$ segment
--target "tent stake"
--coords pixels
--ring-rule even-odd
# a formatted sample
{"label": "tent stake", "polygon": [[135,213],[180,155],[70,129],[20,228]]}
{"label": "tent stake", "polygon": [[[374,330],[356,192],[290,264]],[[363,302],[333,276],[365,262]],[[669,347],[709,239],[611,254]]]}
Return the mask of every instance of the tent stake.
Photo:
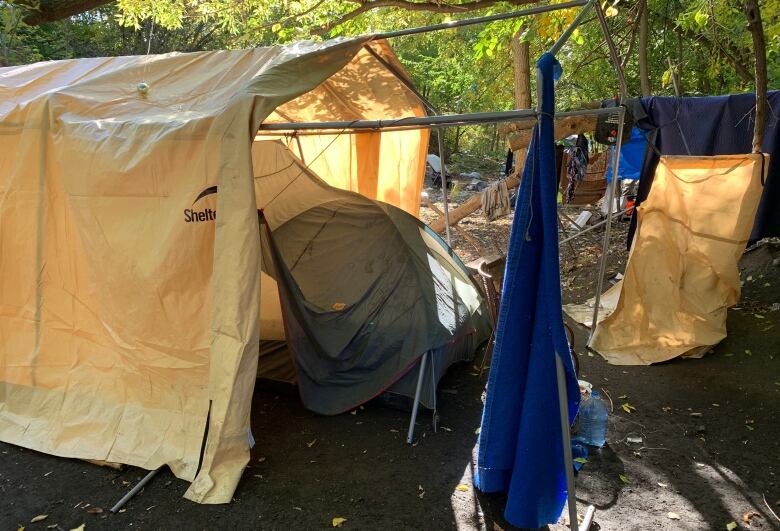
{"label": "tent stake", "polygon": [[427,365],[428,352],[426,351],[421,358],[418,379],[412,410],[410,422],[407,437],[407,444],[412,444],[416,419],[418,412],[420,399],[425,373],[426,363]]}
{"label": "tent stake", "polygon": [[143,478],[124,496],[110,509],[110,513],[116,513],[132,498],[159,472],[160,468],[151,471]]}

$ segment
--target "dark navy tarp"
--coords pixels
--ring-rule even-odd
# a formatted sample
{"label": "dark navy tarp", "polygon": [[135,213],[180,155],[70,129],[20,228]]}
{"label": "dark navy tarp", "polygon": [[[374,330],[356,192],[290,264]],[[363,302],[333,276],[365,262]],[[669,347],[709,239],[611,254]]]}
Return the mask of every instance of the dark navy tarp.
{"label": "dark navy tarp", "polygon": [[511,230],[499,317],[479,440],[475,485],[484,492],[506,491],[508,495],[505,518],[518,527],[536,528],[558,521],[566,498],[565,473],[556,380],[556,351],[565,365],[570,421],[575,417],[579,402],[579,389],[562,321],[558,245],[556,179],[552,112],[554,108],[553,73],[560,68],[553,55],[546,54],[539,60],[542,88],[542,114],[536,127],[525,165]]}
{"label": "dark navy tarp", "polygon": [[[641,100],[647,116],[637,124],[649,132],[648,138],[653,140],[658,151],[664,155],[689,155],[704,156],[751,153],[755,110],[755,95],[751,93],[733,95],[712,97],[648,97]],[[762,150],[770,155],[768,175],[751,236],[753,241],[766,237],[780,236],[780,122],[780,91],[769,91],[769,104],[771,109],[767,114],[765,133]],[[648,151],[643,167],[637,200],[637,205],[646,198],[650,190],[658,158],[654,151]],[[629,234],[629,246],[637,222],[634,216]]]}
{"label": "dark navy tarp", "polygon": [[[636,127],[633,127],[628,141],[622,144],[621,148],[619,170],[619,180],[640,180],[641,173],[647,147],[646,135],[647,133]],[[614,156],[615,149],[613,146],[610,150],[610,161],[606,175],[607,183],[611,182],[611,178],[613,166],[612,164]]]}

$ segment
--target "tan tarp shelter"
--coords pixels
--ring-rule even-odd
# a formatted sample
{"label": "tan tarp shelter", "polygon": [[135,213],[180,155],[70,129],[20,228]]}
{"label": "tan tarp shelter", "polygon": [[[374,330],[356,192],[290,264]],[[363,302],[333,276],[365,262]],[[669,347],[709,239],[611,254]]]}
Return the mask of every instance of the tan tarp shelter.
{"label": "tan tarp shelter", "polygon": [[661,156],[649,196],[638,208],[638,224],[624,279],[605,294],[605,302],[614,301],[619,292],[614,310],[598,323],[590,345],[611,363],[628,365],[657,363],[682,355],[699,356],[726,337],[726,309],[738,302],[740,291],[738,263],[749,237],[758,206],[768,165],[759,154],[702,157],[692,156]]}
{"label": "tan tarp shelter", "polygon": [[[265,200],[254,192],[252,143],[260,124],[267,118],[278,120],[389,118],[423,114],[423,106],[387,66],[397,63],[387,45],[362,38],[247,50],[57,61],[0,69],[0,423],[0,440],[56,455],[120,462],[151,469],[167,464],[178,477],[193,482],[185,497],[203,503],[229,502],[248,458],[248,426],[260,335],[261,259],[257,209]],[[426,132],[408,131],[367,135],[300,137],[298,156],[332,183],[416,212],[424,167]],[[278,316],[264,320],[271,336],[279,332]],[[204,190],[217,185],[220,192],[194,204]],[[208,431],[202,463],[198,465],[208,418]],[[263,300],[263,313],[275,303]]]}

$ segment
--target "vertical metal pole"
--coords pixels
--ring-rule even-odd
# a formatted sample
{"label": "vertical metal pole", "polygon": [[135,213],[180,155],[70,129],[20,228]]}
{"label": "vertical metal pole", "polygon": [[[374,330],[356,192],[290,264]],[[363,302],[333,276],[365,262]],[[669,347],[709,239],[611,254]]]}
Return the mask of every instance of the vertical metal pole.
{"label": "vertical metal pole", "polygon": [[605,271],[608,257],[612,222],[615,193],[618,181],[619,162],[622,143],[622,138],[624,125],[625,111],[625,107],[619,107],[619,114],[618,135],[614,158],[612,162],[612,181],[607,191],[607,201],[608,206],[606,223],[602,253],[597,280],[597,284],[594,302],[594,308],[590,335],[588,341],[590,344],[596,329]]}
{"label": "vertical metal pole", "polygon": [[559,355],[555,352],[556,368],[556,374],[560,419],[562,434],[562,446],[566,478],[568,510],[571,530],[577,529],[578,522],[577,515],[576,497],[573,458],[572,453],[567,393],[566,388],[564,367]]}
{"label": "vertical metal pole", "polygon": [[619,84],[620,94],[620,102],[624,104],[628,96],[627,95],[627,87],[623,70],[617,50],[617,49],[609,33],[606,18],[600,3],[598,1],[593,3],[605,41],[608,46],[611,60],[615,69]]}
{"label": "vertical metal pole", "polygon": [[428,352],[423,355],[421,359],[417,385],[413,404],[410,422],[407,437],[407,444],[412,444],[416,419],[418,412],[421,393],[423,383],[425,374],[425,370],[427,362]]}
{"label": "vertical metal pole", "polygon": [[447,177],[444,155],[444,150],[443,133],[442,128],[436,128],[437,135],[439,155],[441,163],[441,178],[443,199],[444,213],[445,229],[446,241],[449,247],[451,245],[451,240],[449,216],[448,198]]}
{"label": "vertical metal pole", "polygon": [[[567,502],[571,529],[573,530],[577,524],[576,489],[574,478],[574,473],[569,420],[568,403],[565,381],[565,374],[562,362],[558,354],[554,353],[556,364],[556,379],[558,395],[558,401],[562,434],[561,438],[564,461],[567,495]],[[537,112],[541,112],[542,98],[542,74],[540,69],[537,69]]]}

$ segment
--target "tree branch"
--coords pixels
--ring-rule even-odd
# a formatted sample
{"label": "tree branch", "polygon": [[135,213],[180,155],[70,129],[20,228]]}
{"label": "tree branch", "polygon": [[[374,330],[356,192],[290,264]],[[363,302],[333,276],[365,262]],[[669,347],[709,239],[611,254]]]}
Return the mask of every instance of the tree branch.
{"label": "tree branch", "polygon": [[369,11],[382,8],[397,8],[409,11],[428,12],[446,14],[464,13],[488,8],[498,4],[507,4],[519,6],[538,3],[538,0],[471,0],[456,4],[449,4],[438,1],[386,0],[348,0],[359,5],[356,8],[321,26],[312,33],[319,35],[325,34],[337,26],[353,19]]}
{"label": "tree branch", "polygon": [[24,18],[24,22],[31,26],[39,25],[69,17],[113,2],[113,0],[25,0],[17,2],[19,6],[23,6],[30,11]]}

